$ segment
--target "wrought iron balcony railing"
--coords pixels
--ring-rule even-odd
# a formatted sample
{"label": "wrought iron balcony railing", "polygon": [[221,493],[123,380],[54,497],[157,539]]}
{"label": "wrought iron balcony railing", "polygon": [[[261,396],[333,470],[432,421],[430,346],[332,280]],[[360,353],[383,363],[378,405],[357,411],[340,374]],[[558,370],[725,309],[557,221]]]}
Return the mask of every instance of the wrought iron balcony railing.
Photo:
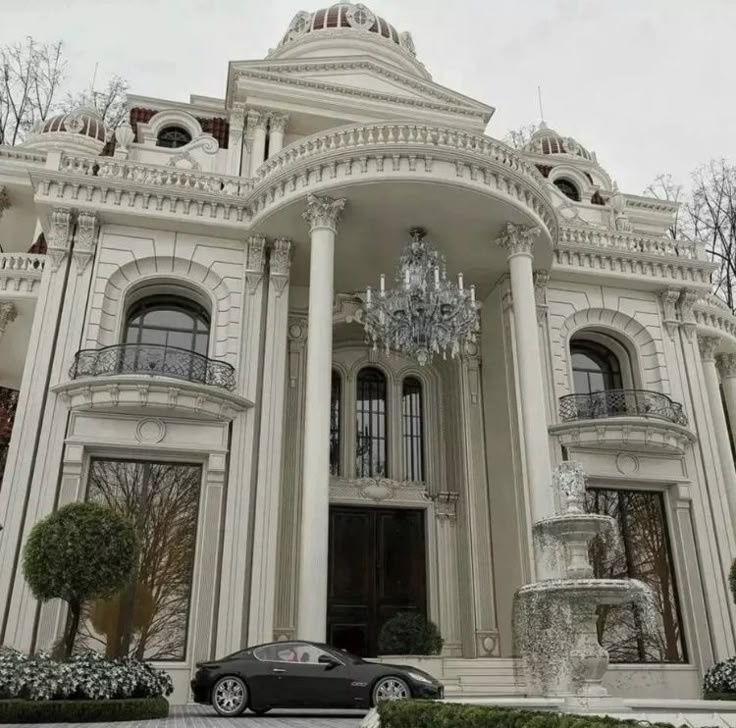
{"label": "wrought iron balcony railing", "polygon": [[220,387],[230,391],[235,388],[235,370],[229,363],[212,360],[205,356],[189,350],[162,345],[148,344],[124,344],[97,349],[88,349],[77,352],[69,374],[71,378],[106,376],[125,374],[141,374],[170,377]]}
{"label": "wrought iron balcony railing", "polygon": [[632,416],[661,419],[687,427],[688,421],[681,404],[673,401],[668,396],[658,392],[644,390],[624,389],[615,390],[599,391],[587,394],[571,394],[560,397],[560,416],[563,422],[591,419]]}

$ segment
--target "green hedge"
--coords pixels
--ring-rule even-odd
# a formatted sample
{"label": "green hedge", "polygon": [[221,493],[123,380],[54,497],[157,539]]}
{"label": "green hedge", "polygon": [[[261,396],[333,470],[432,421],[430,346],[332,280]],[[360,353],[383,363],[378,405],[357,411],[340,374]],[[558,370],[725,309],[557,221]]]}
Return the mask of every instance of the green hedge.
{"label": "green hedge", "polygon": [[[529,711],[489,706],[432,702],[428,701],[384,701],[377,706],[382,728],[479,728],[617,728],[627,726],[641,728],[641,723],[634,720],[620,720],[608,717],[568,714],[540,711]],[[672,728],[672,724],[660,723],[649,723],[649,728]]]}
{"label": "green hedge", "polygon": [[703,695],[705,700],[717,700],[736,701],[736,692],[724,693],[719,693],[707,692]]}
{"label": "green hedge", "polygon": [[153,698],[106,700],[56,700],[52,701],[0,700],[0,724],[15,723],[35,724],[65,722],[103,722],[141,720],[167,717],[169,712],[169,703],[164,697]]}

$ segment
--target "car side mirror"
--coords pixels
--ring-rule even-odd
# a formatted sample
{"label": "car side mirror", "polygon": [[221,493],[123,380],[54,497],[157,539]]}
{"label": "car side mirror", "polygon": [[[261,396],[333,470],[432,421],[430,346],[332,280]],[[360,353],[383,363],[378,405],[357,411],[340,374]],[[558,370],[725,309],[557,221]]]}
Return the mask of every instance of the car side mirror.
{"label": "car side mirror", "polygon": [[337,667],[340,663],[334,658],[328,655],[323,654],[318,657],[318,663],[326,666],[328,670]]}

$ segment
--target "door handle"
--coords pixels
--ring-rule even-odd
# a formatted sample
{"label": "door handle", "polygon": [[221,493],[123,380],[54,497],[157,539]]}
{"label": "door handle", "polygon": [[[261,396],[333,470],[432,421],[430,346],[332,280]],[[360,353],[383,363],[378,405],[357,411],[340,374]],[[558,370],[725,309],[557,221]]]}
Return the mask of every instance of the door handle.
{"label": "door handle", "polygon": [[284,669],[274,668],[272,671],[272,672],[277,673],[284,673],[287,671]]}

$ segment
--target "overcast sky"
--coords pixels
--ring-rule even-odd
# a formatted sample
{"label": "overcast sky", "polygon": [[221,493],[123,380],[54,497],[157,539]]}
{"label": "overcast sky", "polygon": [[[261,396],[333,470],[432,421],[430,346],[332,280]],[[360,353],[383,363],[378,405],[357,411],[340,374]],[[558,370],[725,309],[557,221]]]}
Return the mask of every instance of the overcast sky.
{"label": "overcast sky", "polygon": [[[736,0],[453,0],[377,0],[365,3],[401,31],[411,30],[419,57],[436,81],[497,108],[487,132],[501,138],[509,129],[540,120],[536,86],[542,86],[545,119],[552,128],[597,152],[599,161],[626,192],[639,193],[659,172],[669,172],[684,182],[697,164],[719,156],[736,161],[736,44]],[[290,0],[5,0],[0,14],[0,44],[32,35],[39,40],[63,40],[70,60],[70,84],[88,86],[99,61],[98,85],[114,72],[130,80],[132,93],[186,101],[191,93],[223,97],[228,60],[259,59],[278,42],[297,10],[315,10],[322,5]]]}

